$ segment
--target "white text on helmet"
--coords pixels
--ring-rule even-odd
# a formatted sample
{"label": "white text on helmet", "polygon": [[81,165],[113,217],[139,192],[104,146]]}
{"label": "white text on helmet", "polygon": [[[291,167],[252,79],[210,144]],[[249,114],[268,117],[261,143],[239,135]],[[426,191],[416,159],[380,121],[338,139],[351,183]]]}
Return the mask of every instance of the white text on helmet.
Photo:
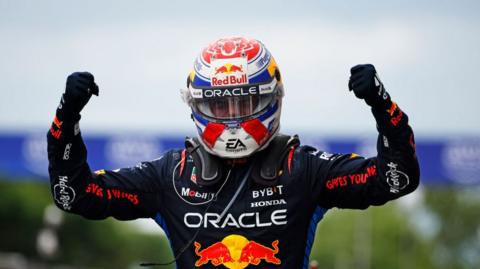
{"label": "white text on helmet", "polygon": [[232,75],[228,75],[223,78],[212,77],[211,80],[211,85],[214,86],[225,86],[243,84],[248,84],[248,79],[246,74],[244,74],[240,76]]}
{"label": "white text on helmet", "polygon": [[253,86],[248,88],[242,88],[242,87],[230,89],[229,88],[221,89],[206,89],[202,92],[205,98],[220,97],[233,96],[237,96],[254,95],[258,93],[258,88]]}

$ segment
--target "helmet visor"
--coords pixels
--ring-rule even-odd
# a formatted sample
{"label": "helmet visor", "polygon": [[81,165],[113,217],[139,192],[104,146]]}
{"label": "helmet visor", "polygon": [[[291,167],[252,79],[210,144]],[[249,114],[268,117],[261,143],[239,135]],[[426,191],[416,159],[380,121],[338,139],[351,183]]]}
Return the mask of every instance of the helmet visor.
{"label": "helmet visor", "polygon": [[193,103],[196,111],[210,118],[221,120],[229,120],[249,117],[263,110],[274,101],[274,94],[267,94],[263,95],[256,95],[234,96],[215,98],[196,99]]}

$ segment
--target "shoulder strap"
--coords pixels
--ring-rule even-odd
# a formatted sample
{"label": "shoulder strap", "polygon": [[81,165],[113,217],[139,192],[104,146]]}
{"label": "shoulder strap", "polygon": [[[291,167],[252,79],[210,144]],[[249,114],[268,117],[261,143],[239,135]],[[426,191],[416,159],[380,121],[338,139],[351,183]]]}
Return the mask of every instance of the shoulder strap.
{"label": "shoulder strap", "polygon": [[276,184],[278,175],[281,175],[283,163],[288,154],[292,148],[296,148],[301,143],[297,135],[291,136],[279,134],[271,141],[269,146],[265,149],[257,154],[255,161],[255,165],[252,172],[252,176],[255,182],[263,185],[272,186]]}
{"label": "shoulder strap", "polygon": [[205,151],[205,150],[198,141],[197,138],[191,138],[187,137],[185,141],[185,146],[186,150],[191,156],[194,162],[195,167],[198,171],[198,175],[201,175],[197,179],[198,184],[205,186],[213,185],[218,182],[219,179],[221,179],[223,172],[223,167],[220,158],[209,153]]}

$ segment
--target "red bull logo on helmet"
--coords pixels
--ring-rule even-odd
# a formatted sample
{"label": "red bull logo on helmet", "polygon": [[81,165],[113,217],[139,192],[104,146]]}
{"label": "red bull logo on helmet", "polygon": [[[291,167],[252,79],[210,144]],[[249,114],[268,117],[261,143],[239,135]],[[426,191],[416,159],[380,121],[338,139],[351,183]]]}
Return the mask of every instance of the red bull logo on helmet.
{"label": "red bull logo on helmet", "polygon": [[241,85],[248,84],[247,67],[247,62],[246,58],[240,57],[239,58],[223,59],[217,59],[211,61],[211,74],[210,78],[211,82],[211,86],[226,86]]}
{"label": "red bull logo on helmet", "polygon": [[243,69],[243,65],[227,64],[226,64],[214,69],[215,70],[215,75],[221,74],[221,73],[225,74],[229,74],[237,72],[244,72]]}
{"label": "red bull logo on helmet", "polygon": [[235,234],[233,234],[226,237],[220,242],[215,243],[202,249],[202,245],[198,242],[194,243],[196,255],[199,257],[195,264],[196,268],[210,263],[215,266],[223,265],[225,268],[234,269],[242,269],[247,267],[250,265],[259,265],[262,263],[268,263],[277,265],[281,264],[281,260],[276,256],[279,251],[278,245],[279,241],[277,240],[273,241],[270,246],[262,244],[252,240],[249,240],[243,236]]}

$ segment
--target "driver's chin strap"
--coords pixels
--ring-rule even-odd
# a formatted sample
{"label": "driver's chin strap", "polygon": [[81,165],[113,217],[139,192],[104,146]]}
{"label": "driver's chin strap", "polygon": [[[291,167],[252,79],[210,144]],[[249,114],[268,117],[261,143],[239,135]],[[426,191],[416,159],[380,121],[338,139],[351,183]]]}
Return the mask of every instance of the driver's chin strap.
{"label": "driver's chin strap", "polygon": [[[276,185],[278,177],[283,173],[282,168],[285,159],[290,152],[300,145],[298,135],[290,136],[279,134],[271,141],[269,146],[263,150],[254,154],[253,164],[251,170],[251,175],[255,183],[262,185],[271,186]],[[191,138],[187,137],[185,141],[186,152],[192,157],[195,166],[198,171],[197,181],[198,185],[209,186],[216,184],[224,175],[224,160],[207,152],[197,138]]]}

